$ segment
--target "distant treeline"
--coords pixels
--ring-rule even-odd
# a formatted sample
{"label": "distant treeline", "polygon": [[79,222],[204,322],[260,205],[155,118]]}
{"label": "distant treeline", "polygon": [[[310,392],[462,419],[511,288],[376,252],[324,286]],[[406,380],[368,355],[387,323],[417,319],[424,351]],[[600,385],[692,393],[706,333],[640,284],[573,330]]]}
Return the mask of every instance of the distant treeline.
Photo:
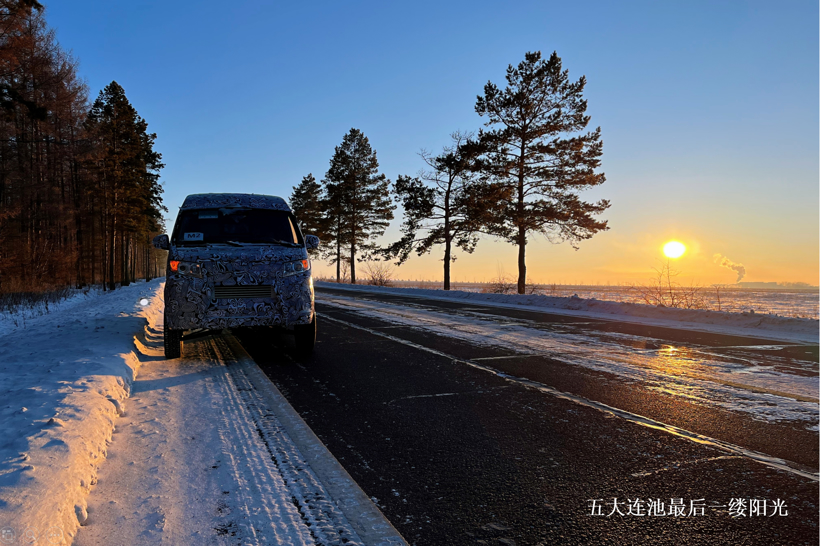
{"label": "distant treeline", "polygon": [[45,20],[42,6],[36,0],[0,0],[0,293],[42,291],[60,287],[102,283],[111,289],[139,278],[155,276],[165,266],[150,244],[152,236],[162,231],[162,192],[158,171],[163,167],[160,154],[153,150],[156,135],[147,132],[147,124],[128,101],[121,86],[112,81],[90,105],[87,88],[77,73],[77,61],[61,48]]}
{"label": "distant treeline", "polygon": [[[444,290],[450,290],[450,269],[457,250],[472,253],[482,234],[498,237],[518,247],[518,294],[526,293],[526,246],[530,237],[540,234],[552,242],[569,241],[573,246],[607,228],[607,221],[594,218],[609,207],[609,201],[583,202],[578,193],[604,183],[604,173],[597,171],[602,161],[601,128],[586,132],[590,117],[586,115],[587,101],[582,97],[586,77],[571,82],[556,52],[544,60],[539,52],[530,52],[518,66],[508,66],[504,90],[489,81],[476,101],[475,111],[487,121],[477,133],[454,132],[450,143],[438,155],[423,150],[420,155],[426,167],[415,177],[400,175],[393,184],[378,172],[376,153],[359,129],[351,129],[331,157],[329,170],[319,184],[310,173],[294,188],[290,202],[305,231],[324,239],[323,257],[336,264],[337,283],[347,269],[352,283],[356,284],[356,261],[393,258],[400,265],[414,252],[421,255],[443,246]],[[402,238],[386,247],[378,247],[373,240],[384,233],[398,203],[403,207]]]}

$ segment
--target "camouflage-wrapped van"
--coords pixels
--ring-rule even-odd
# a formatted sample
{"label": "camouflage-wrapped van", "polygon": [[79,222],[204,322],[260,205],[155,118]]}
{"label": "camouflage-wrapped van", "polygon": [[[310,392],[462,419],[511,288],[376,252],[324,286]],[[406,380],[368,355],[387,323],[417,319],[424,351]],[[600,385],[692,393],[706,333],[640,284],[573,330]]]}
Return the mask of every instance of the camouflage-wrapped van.
{"label": "camouflage-wrapped van", "polygon": [[318,247],[319,239],[312,235],[303,236],[287,203],[280,197],[251,194],[193,194],[184,199],[171,236],[159,235],[153,241],[155,248],[169,250],[165,288],[164,345],[166,358],[177,358],[181,354],[183,330],[209,330],[253,326],[275,326],[294,331],[297,349],[306,354],[313,350],[316,337],[316,323],[311,265],[307,250]]}

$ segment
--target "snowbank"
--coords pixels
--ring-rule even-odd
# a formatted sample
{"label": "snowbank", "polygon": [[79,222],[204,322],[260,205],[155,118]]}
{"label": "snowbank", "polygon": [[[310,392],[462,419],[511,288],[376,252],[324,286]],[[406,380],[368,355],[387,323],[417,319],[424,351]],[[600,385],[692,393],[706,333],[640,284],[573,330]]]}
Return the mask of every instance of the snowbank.
{"label": "snowbank", "polygon": [[315,286],[351,291],[380,293],[431,299],[468,301],[491,306],[531,310],[550,313],[635,323],[681,329],[754,337],[773,340],[812,343],[818,343],[820,321],[813,319],[794,318],[767,314],[718,312],[714,311],[665,308],[642,304],[624,303],[574,297],[554,297],[542,295],[491,294],[458,291],[448,291],[431,289],[399,288],[317,282]]}
{"label": "snowbank", "polygon": [[52,544],[69,543],[86,516],[86,496],[96,480],[98,467],[105,458],[117,415],[124,413],[124,404],[141,363],[146,358],[138,349],[141,335],[160,317],[155,316],[162,304],[142,308],[139,299],[160,300],[162,279],[146,283],[140,282],[113,292],[79,296],[64,303],[58,311],[14,323],[4,322],[5,335],[0,335],[0,478],[0,529],[10,528],[19,541],[31,536],[28,531]]}
{"label": "snowbank", "polygon": [[22,305],[12,311],[0,310],[0,336],[5,335],[19,328],[25,328],[29,323],[33,323],[42,316],[62,310],[66,310],[72,307],[102,294],[102,290],[98,288],[93,288],[84,290],[78,289],[72,290],[71,295],[65,299],[55,302],[39,302],[30,306]]}

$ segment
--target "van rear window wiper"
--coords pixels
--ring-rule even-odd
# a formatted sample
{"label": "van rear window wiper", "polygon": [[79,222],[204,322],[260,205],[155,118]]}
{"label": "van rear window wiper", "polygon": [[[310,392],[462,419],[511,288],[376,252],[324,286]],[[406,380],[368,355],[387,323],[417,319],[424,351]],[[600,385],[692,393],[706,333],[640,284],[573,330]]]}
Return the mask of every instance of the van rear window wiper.
{"label": "van rear window wiper", "polygon": [[290,241],[276,240],[272,240],[274,241],[270,241],[270,244],[277,244],[292,247],[301,247],[301,245],[294,243]]}
{"label": "van rear window wiper", "polygon": [[299,244],[288,241],[278,240],[271,240],[267,241],[226,241],[223,243],[235,246],[242,246],[260,244],[266,244],[281,245],[293,247],[302,247]]}

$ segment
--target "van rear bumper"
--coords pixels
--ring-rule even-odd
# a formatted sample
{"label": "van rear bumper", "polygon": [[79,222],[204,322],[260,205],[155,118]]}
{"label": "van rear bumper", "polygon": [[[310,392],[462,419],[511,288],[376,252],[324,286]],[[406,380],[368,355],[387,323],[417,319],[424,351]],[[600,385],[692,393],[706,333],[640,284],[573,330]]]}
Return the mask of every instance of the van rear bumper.
{"label": "van rear bumper", "polygon": [[310,311],[308,314],[293,321],[288,321],[280,315],[268,316],[263,317],[252,315],[223,317],[206,315],[195,320],[185,319],[174,321],[169,321],[171,329],[188,330],[196,329],[219,330],[227,328],[236,328],[258,326],[273,326],[287,328],[302,324],[309,324],[312,319],[313,315]]}
{"label": "van rear bumper", "polygon": [[314,294],[312,280],[308,274],[282,278],[277,278],[271,286],[270,296],[264,297],[213,298],[214,290],[201,279],[174,275],[166,276],[165,295],[165,328],[176,330],[237,328],[251,326],[277,326],[286,328],[311,323],[314,315]]}

